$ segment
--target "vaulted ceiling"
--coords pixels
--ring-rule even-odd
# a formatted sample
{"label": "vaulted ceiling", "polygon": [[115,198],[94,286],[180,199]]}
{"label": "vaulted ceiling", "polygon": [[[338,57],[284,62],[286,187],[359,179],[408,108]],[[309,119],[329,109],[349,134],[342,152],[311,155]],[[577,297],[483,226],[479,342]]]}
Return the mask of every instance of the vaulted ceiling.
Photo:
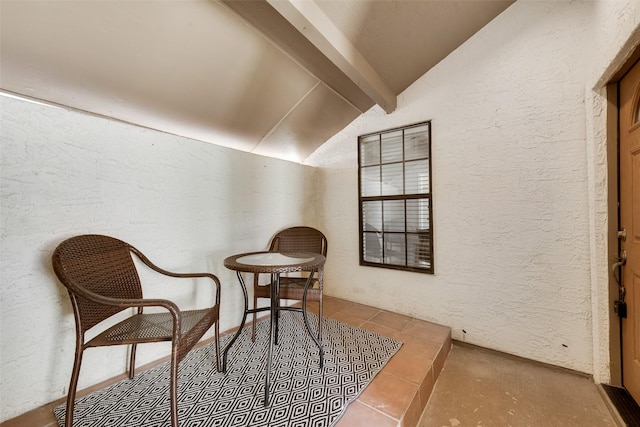
{"label": "vaulted ceiling", "polygon": [[158,130],[268,156],[300,162],[349,123],[376,104],[390,114],[396,107],[396,96],[514,2],[510,0],[337,0],[190,0],[100,1],[78,0],[53,1],[0,0],[0,88],[4,91],[58,104]]}

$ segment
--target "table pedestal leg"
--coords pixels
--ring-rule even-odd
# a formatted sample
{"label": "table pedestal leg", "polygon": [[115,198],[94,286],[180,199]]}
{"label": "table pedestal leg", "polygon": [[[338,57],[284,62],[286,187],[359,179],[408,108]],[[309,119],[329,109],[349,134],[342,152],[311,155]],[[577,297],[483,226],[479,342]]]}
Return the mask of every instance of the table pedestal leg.
{"label": "table pedestal leg", "polygon": [[[248,314],[269,309],[270,315],[269,338],[265,380],[264,399],[264,407],[270,406],[270,379],[274,346],[278,344],[279,312],[283,310],[302,311],[303,315],[303,319],[306,331],[313,340],[319,351],[319,363],[321,370],[323,367],[324,353],[321,342],[322,332],[322,310],[320,308],[318,330],[318,337],[312,332],[306,310],[307,296],[308,290],[312,282],[313,272],[309,275],[305,284],[302,303],[302,308],[284,307],[280,307],[280,273],[271,273],[270,300],[270,307],[248,309],[248,294],[245,282],[239,269],[236,273],[242,289],[244,300],[244,312],[240,326],[223,351],[223,357],[222,372],[227,373],[227,366],[228,354],[232,346],[243,331],[246,320]],[[321,268],[318,272],[321,288],[323,272]]]}
{"label": "table pedestal leg", "polygon": [[264,403],[265,407],[269,406],[270,402],[269,398],[270,380],[270,376],[272,364],[273,346],[277,339],[278,306],[277,302],[279,290],[279,279],[280,277],[278,273],[271,274],[270,298],[271,302],[270,323],[270,334],[267,361],[267,367],[266,367]]}
{"label": "table pedestal leg", "polygon": [[238,270],[237,275],[243,292],[244,298],[244,312],[242,320],[240,325],[237,331],[229,343],[225,348],[223,352],[223,364],[222,369],[223,373],[226,373],[227,360],[229,351],[232,346],[242,332],[246,319],[248,312],[248,295],[245,283],[240,272]]}
{"label": "table pedestal leg", "polygon": [[[306,307],[306,302],[308,289],[312,281],[313,273],[309,275],[305,284],[305,288],[303,293],[302,308],[303,319],[307,332],[313,340],[319,350],[319,365],[322,370],[323,367],[323,349],[320,341],[312,332],[309,324]],[[321,337],[321,326],[322,318],[320,312],[319,317],[318,332],[318,336]]]}

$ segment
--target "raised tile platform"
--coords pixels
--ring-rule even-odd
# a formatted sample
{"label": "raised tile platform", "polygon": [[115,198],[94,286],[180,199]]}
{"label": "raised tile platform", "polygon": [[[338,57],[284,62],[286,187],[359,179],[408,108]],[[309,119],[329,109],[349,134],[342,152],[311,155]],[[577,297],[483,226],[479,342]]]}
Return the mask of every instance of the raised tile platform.
{"label": "raised tile platform", "polygon": [[450,328],[371,307],[331,297],[325,297],[323,310],[325,316],[359,327],[368,329],[403,342],[403,346],[363,392],[357,400],[350,405],[335,427],[392,427],[416,427],[452,345]]}

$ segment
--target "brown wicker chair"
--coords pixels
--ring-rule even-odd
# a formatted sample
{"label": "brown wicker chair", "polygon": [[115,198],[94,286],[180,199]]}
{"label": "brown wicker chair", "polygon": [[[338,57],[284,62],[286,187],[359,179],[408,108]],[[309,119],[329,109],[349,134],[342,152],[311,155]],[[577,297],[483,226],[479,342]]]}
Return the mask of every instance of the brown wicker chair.
{"label": "brown wicker chair", "polygon": [[[312,227],[298,226],[285,229],[277,233],[271,240],[269,251],[286,252],[308,252],[319,253],[327,257],[327,240],[323,233]],[[281,276],[280,281],[280,299],[302,300],[306,278],[302,277],[289,277]],[[322,300],[323,288],[322,282],[318,277],[314,277],[307,293],[307,301],[319,301],[319,312],[318,337],[321,342],[322,335],[322,316],[323,304]],[[259,276],[254,274],[254,287],[253,308],[257,307],[257,298],[270,298],[270,285],[259,285]],[[252,340],[255,340],[255,331],[256,315],[254,311],[252,327]]]}
{"label": "brown wicker chair", "polygon": [[[219,325],[220,283],[216,276],[206,273],[174,273],[159,268],[134,247],[115,238],[98,235],[80,235],[64,241],[55,249],[52,260],[55,273],[67,289],[73,306],[76,328],[76,351],[66,408],[66,427],[72,427],[75,395],[84,350],[91,347],[132,344],[129,365],[129,378],[133,378],[135,371],[135,356],[137,343],[172,341],[170,381],[171,426],[178,427],[177,392],[177,380],[178,364],[195,345],[210,327],[215,324],[216,367],[220,371],[219,344]],[[166,276],[182,278],[211,278],[216,290],[215,305],[205,309],[181,311],[175,303],[165,299],[143,299],[141,282],[133,260],[132,253],[151,269]],[[136,308],[135,314],[107,329],[85,343],[85,332],[104,320],[128,308]],[[166,312],[143,314],[143,307],[162,307]]]}

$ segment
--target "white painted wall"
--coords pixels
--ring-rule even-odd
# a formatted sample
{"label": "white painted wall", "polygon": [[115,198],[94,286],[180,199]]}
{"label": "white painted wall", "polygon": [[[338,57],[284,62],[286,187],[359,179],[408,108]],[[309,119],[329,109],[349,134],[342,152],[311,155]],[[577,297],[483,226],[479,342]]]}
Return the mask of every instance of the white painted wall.
{"label": "white painted wall", "polygon": [[[597,59],[588,70],[589,74],[585,97],[587,140],[587,157],[589,200],[589,220],[591,264],[591,299],[593,322],[593,355],[594,377],[597,381],[610,382],[609,355],[609,325],[610,319],[609,290],[610,267],[618,253],[608,253],[608,219],[606,214],[608,207],[608,199],[617,200],[617,194],[609,195],[607,189],[608,184],[607,167],[607,145],[606,141],[607,127],[608,102],[606,92],[606,84],[620,67],[625,64],[636,46],[640,46],[640,15],[638,2],[618,3],[601,2],[597,4],[595,22],[602,23],[607,32],[596,37],[590,48],[593,57]],[[617,225],[617,219],[611,219],[613,227]],[[611,114],[617,113],[614,109]]]}
{"label": "white painted wall", "polygon": [[[303,207],[315,205],[315,170],[310,167],[254,155],[50,106],[44,106],[0,96],[0,107],[2,112],[0,180],[1,232],[0,270],[2,283],[0,317],[0,422],[65,396],[71,371],[74,347],[73,315],[66,292],[53,273],[49,258],[58,242],[72,235],[86,233],[108,234],[133,244],[160,266],[175,271],[206,271],[218,275],[222,282],[221,331],[240,323],[241,292],[234,273],[223,268],[223,258],[234,253],[265,249],[272,235],[285,226],[313,223],[314,210]],[[87,350],[79,383],[80,389],[125,372],[125,348]],[[176,297],[184,308],[213,301],[208,293],[194,290],[189,282],[182,281],[179,292],[152,288],[154,295]],[[143,364],[169,354],[170,346],[162,344],[140,346],[138,364]]]}
{"label": "white painted wall", "polygon": [[[623,61],[624,54],[637,44],[640,3],[635,1],[559,2],[518,1],[399,96],[397,111],[387,116],[376,107],[358,119],[315,152],[306,162],[322,169],[321,189],[324,215],[319,221],[328,234],[332,252],[327,262],[326,293],[451,326],[453,338],[543,362],[593,374],[597,382],[609,380],[606,228],[606,161],[603,112],[606,108],[602,86]],[[357,135],[431,119],[432,123],[435,276],[358,266]]]}

